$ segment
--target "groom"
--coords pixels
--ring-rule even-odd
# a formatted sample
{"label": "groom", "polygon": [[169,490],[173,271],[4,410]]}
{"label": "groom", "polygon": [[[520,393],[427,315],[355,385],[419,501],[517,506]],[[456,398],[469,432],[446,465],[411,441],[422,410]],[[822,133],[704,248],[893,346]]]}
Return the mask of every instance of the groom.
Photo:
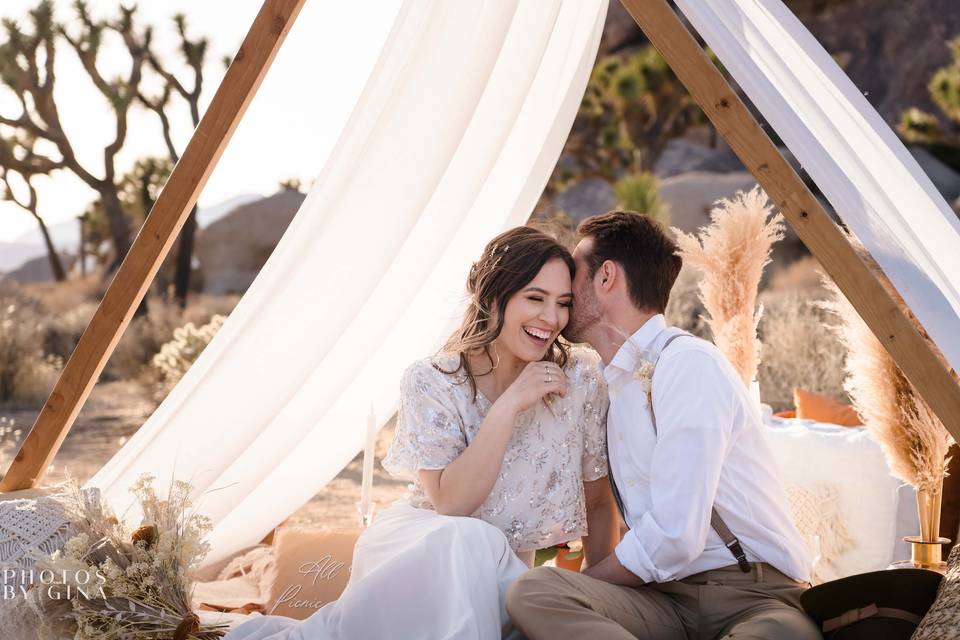
{"label": "groom", "polygon": [[629,531],[608,557],[579,573],[544,567],[533,569],[513,584],[506,605],[514,622],[530,640],[574,638],[674,640],[726,638],[813,640],[821,637],[816,625],[800,610],[799,597],[810,577],[806,547],[790,518],[786,496],[762,433],[759,412],[732,366],[712,344],[666,325],[663,313],[681,265],[676,246],[658,225],[640,214],[619,211],[589,218],[578,227],[579,243],[575,251],[574,308],[565,335],[572,342],[587,342],[600,353],[610,396],[607,430],[612,491]]}

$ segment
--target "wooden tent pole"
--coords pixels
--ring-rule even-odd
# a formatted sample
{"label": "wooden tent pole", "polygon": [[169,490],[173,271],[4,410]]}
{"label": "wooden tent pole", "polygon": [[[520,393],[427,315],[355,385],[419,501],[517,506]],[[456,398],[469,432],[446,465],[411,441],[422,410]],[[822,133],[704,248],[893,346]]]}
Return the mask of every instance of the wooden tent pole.
{"label": "wooden tent pole", "polygon": [[665,0],[620,0],[623,5],[673,70],[730,146],[791,224],[800,238],[842,291],[954,438],[960,440],[960,388],[953,376],[928,346],[898,305],[856,253],[841,231],[772,142],[731,87]]}
{"label": "wooden tent pole", "polygon": [[0,492],[34,487],[41,479],[58,450],[168,252],[296,18],[305,0],[265,0],[213,99],[105,294],[95,313],[0,485]]}

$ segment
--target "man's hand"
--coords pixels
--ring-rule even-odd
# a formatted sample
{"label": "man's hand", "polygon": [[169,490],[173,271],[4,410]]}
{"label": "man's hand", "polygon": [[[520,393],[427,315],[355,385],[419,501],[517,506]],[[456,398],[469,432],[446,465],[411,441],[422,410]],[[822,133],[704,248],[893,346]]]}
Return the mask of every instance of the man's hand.
{"label": "man's hand", "polygon": [[583,574],[593,578],[614,584],[625,586],[636,587],[644,585],[644,581],[624,567],[618,559],[615,553],[611,553],[598,564],[588,567],[582,571]]}

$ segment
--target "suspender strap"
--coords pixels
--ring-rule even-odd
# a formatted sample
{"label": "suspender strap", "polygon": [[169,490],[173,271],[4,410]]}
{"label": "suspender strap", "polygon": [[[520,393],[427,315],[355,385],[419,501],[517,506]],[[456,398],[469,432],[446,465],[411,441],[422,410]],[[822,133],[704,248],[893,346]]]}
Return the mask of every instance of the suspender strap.
{"label": "suspender strap", "polygon": [[609,430],[607,429],[607,437],[605,438],[606,458],[608,462],[608,472],[607,476],[611,487],[613,496],[620,515],[624,522],[626,523],[626,513],[624,504],[615,480],[612,465],[610,464],[609,447]]}
{"label": "suspender strap", "polygon": [[[749,573],[751,568],[741,544],[714,507],[711,512],[711,525],[736,560],[738,565],[742,572]],[[611,485],[614,498],[621,516],[626,523],[626,513],[623,501],[616,484],[613,473],[612,466],[609,462],[609,436],[607,440],[608,479]],[[654,373],[660,357],[665,349],[677,338],[692,335],[686,332],[673,335],[666,340],[654,365]],[[657,423],[653,405],[651,388],[649,406],[651,421],[655,435],[657,435]]]}
{"label": "suspender strap", "polygon": [[711,513],[711,525],[736,560],[739,567],[742,572],[747,573],[751,572],[751,567],[747,559],[744,551],[738,539],[728,527],[714,507]]}

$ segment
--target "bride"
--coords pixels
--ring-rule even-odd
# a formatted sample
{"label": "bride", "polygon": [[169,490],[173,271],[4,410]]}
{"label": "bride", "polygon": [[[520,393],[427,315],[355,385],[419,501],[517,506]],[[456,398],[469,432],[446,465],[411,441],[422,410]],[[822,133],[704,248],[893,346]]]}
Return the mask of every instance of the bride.
{"label": "bride", "polygon": [[277,616],[256,617],[227,634],[226,640],[427,639],[497,639],[508,620],[504,604],[507,586],[533,564],[534,551],[583,536],[586,563],[596,562],[612,552],[618,538],[616,509],[606,480],[605,425],[607,397],[595,352],[570,348],[556,339],[569,321],[574,264],[567,250],[547,235],[530,227],[516,227],[491,240],[466,281],[471,303],[461,325],[438,355],[414,362],[403,374],[395,438],[382,465],[393,475],[412,479],[410,495],[381,512],[356,543],[350,580],[342,596],[302,622]]}

